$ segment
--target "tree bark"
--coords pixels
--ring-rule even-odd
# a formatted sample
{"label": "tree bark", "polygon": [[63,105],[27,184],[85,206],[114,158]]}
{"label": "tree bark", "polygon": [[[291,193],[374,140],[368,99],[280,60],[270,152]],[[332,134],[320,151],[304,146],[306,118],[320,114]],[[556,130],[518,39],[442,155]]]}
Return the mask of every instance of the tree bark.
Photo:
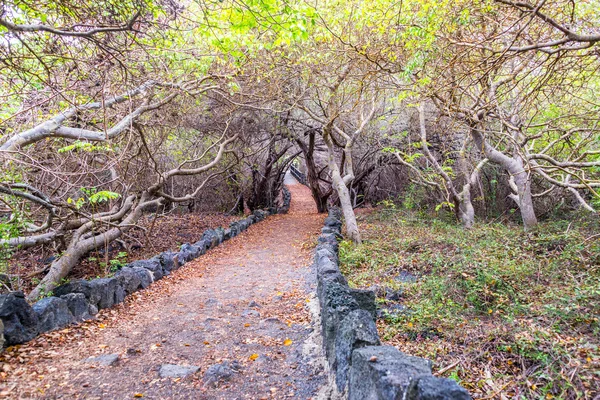
{"label": "tree bark", "polygon": [[471,125],[470,133],[476,146],[489,160],[498,164],[506,169],[514,181],[514,188],[517,192],[510,197],[516,202],[519,208],[525,230],[532,230],[538,223],[533,204],[533,198],[531,192],[531,185],[530,174],[525,170],[523,160],[520,156],[515,157],[511,157],[497,150],[486,141],[483,135],[475,125]]}
{"label": "tree bark", "polygon": [[[340,169],[335,159],[334,146],[330,136],[329,127],[325,127],[323,136],[328,149],[328,165],[332,174],[333,186],[339,198],[346,225],[347,234],[354,244],[361,244],[361,237],[352,204],[350,193],[347,185],[351,184],[353,177],[352,175],[341,176]],[[346,162],[351,162],[351,158],[349,161],[350,154],[346,153]],[[352,150],[346,146],[343,152],[348,152]]]}

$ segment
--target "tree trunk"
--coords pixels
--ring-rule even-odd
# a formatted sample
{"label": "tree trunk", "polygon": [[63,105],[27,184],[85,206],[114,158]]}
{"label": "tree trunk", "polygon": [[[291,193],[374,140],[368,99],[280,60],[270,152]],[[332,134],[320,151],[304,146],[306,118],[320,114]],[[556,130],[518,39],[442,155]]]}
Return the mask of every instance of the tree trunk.
{"label": "tree trunk", "polygon": [[513,176],[517,191],[518,204],[525,230],[530,230],[536,226],[538,222],[535,213],[531,191],[531,182],[528,173],[524,170],[522,160],[516,164],[520,166],[519,171],[508,171]]}
{"label": "tree trunk", "polygon": [[458,202],[457,211],[458,217],[463,226],[467,229],[473,228],[474,223],[474,219],[475,215],[474,208],[471,201],[470,189],[471,185],[469,184],[465,184],[461,193],[460,198]]}
{"label": "tree trunk", "polygon": [[510,197],[518,204],[525,230],[529,230],[533,228],[537,225],[537,220],[533,204],[533,199],[531,193],[531,185],[530,174],[524,168],[524,164],[521,157],[511,157],[497,150],[486,141],[482,133],[478,130],[476,126],[472,125],[470,131],[476,147],[491,161],[500,165],[506,169],[514,180],[517,193]]}
{"label": "tree trunk", "polygon": [[102,233],[83,239],[83,237],[88,231],[78,231],[73,237],[63,255],[50,266],[50,270],[37,286],[31,291],[27,297],[29,301],[34,301],[50,292],[57,287],[62,279],[67,277],[71,270],[75,267],[82,257],[91,251],[115,240],[128,230],[141,218],[144,207],[149,204],[144,202],[148,195],[143,195],[138,204],[132,207],[125,201],[123,207],[123,216],[127,214],[120,224]]}
{"label": "tree trunk", "polygon": [[336,163],[333,173],[333,181],[334,187],[338,195],[340,202],[346,225],[347,236],[356,244],[361,244],[361,239],[358,226],[353,208],[349,190],[343,181]]}
{"label": "tree trunk", "polygon": [[[332,174],[333,186],[337,193],[339,198],[346,225],[347,234],[354,244],[361,244],[361,239],[358,226],[352,205],[350,193],[347,185],[351,185],[353,177],[352,175],[347,175],[344,179],[341,175],[340,169],[335,159],[334,146],[327,129],[324,129],[324,137],[328,150],[328,165]],[[346,161],[351,163],[350,154],[346,154]],[[348,146],[343,150],[349,153],[352,149]],[[346,168],[350,171],[352,169]]]}

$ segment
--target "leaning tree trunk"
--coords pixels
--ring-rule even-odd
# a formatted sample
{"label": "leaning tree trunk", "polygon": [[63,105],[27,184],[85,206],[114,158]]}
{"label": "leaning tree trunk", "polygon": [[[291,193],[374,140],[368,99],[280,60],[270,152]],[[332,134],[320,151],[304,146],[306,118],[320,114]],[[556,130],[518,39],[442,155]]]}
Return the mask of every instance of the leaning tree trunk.
{"label": "leaning tree trunk", "polygon": [[355,244],[361,244],[361,239],[358,226],[352,204],[350,193],[348,188],[344,182],[339,171],[337,164],[334,163],[335,167],[329,167],[332,169],[333,185],[338,195],[343,214],[345,219],[347,235]]}
{"label": "leaning tree trunk", "polygon": [[[348,186],[352,183],[353,176],[349,168],[350,174],[343,178],[341,174],[340,169],[335,159],[334,146],[328,132],[325,131],[324,137],[328,150],[328,165],[332,175],[333,187],[338,195],[345,221],[347,234],[354,244],[361,244],[361,239],[358,226],[356,219]],[[345,161],[351,163],[350,149],[347,145],[344,151],[347,152]]]}
{"label": "leaning tree trunk", "polygon": [[[120,223],[104,232],[89,237],[85,236],[90,232],[90,228],[95,221],[92,221],[78,229],[72,238],[64,254],[58,259],[52,263],[49,271],[35,288],[31,291],[27,297],[29,300],[33,301],[51,292],[59,284],[62,279],[67,277],[70,272],[87,253],[101,246],[105,243],[109,243],[120,237],[124,231],[125,232],[131,228],[139,219],[142,215],[144,207],[150,205],[150,202],[144,202],[146,198],[143,194],[137,205],[133,205],[134,200],[133,196],[125,200],[121,210],[105,222],[109,222],[121,220]],[[103,221],[97,221],[100,225]]]}
{"label": "leaning tree trunk", "polygon": [[512,182],[511,187],[517,192],[510,196],[517,204],[519,208],[525,230],[530,230],[536,226],[538,222],[533,204],[533,198],[531,192],[531,182],[530,173],[525,170],[523,160],[520,156],[511,157],[498,150],[488,143],[474,123],[470,129],[473,140],[476,146],[489,160],[498,164],[507,170],[511,177]]}
{"label": "leaning tree trunk", "polygon": [[464,228],[469,229],[473,227],[475,220],[475,213],[474,208],[472,204],[470,191],[471,185],[469,184],[465,184],[458,200],[457,211],[457,216]]}
{"label": "leaning tree trunk", "polygon": [[525,230],[529,230],[535,227],[538,223],[533,203],[533,199],[531,191],[531,181],[528,172],[524,170],[522,159],[519,158],[513,167],[509,172],[514,181],[517,193],[513,196],[510,197],[518,204]]}

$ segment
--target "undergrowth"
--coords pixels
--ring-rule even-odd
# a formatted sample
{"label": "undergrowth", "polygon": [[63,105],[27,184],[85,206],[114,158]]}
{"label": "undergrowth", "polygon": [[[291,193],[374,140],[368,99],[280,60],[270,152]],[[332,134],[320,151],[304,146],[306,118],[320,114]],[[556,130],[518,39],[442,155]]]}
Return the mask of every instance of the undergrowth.
{"label": "undergrowth", "polygon": [[[525,233],[521,227],[498,223],[478,224],[468,232],[455,223],[388,210],[379,210],[360,219],[364,243],[356,248],[346,241],[341,244],[340,253],[343,271],[353,286],[383,288],[402,291],[401,302],[406,308],[403,312],[387,314],[378,324],[383,340],[410,354],[428,357],[434,361],[434,372],[457,380],[478,398],[564,399],[593,399],[600,394],[600,242],[594,238],[595,223],[583,219],[575,223],[566,221],[543,222],[534,232]],[[417,276],[416,283],[396,278],[405,273]],[[384,308],[388,302],[383,295],[378,300]]]}

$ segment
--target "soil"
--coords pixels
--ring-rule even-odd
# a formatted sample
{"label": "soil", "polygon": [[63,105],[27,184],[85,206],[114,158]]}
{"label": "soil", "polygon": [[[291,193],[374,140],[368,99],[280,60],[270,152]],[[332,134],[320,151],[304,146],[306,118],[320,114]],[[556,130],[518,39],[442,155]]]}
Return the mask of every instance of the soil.
{"label": "soil", "polygon": [[[24,345],[7,349],[0,357],[2,364],[0,395],[9,398],[120,399],[230,399],[313,398],[325,381],[325,373],[306,351],[311,345],[309,336],[313,330],[309,309],[311,296],[310,277],[311,252],[325,216],[317,214],[309,190],[302,185],[289,185],[292,195],[292,205],[289,214],[272,216],[142,291],[131,296],[122,304],[112,309],[101,311],[96,319],[64,330],[47,333]],[[216,385],[208,384],[203,377],[209,366],[225,361],[238,362],[240,367],[231,378]],[[201,367],[198,372],[184,378],[160,378],[158,372],[162,364],[171,364]],[[119,359],[113,366],[96,366],[83,362],[87,357],[118,353]]]}

